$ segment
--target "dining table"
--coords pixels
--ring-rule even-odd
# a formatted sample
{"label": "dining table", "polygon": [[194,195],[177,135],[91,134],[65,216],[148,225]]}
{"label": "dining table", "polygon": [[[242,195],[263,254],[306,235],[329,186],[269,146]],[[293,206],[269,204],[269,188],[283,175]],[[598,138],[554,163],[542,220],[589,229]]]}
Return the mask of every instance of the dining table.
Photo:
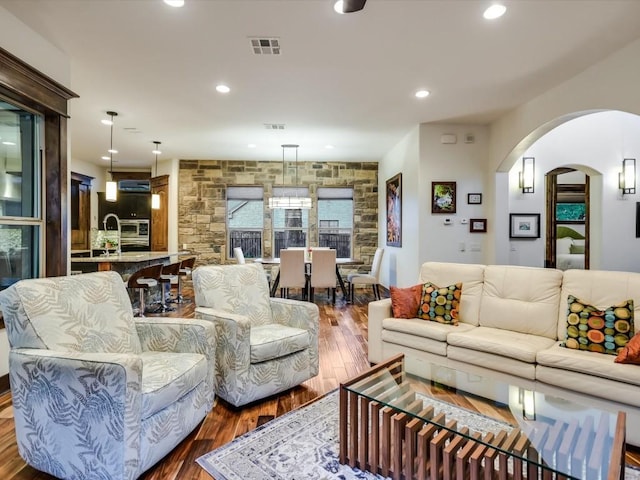
{"label": "dining table", "polygon": [[[340,266],[355,266],[364,265],[364,261],[352,258],[336,258],[336,276],[340,287],[346,301],[349,302],[349,296],[343,279],[340,272]],[[262,258],[256,258],[254,261],[266,266],[271,266],[280,265],[280,258],[272,257],[266,257]],[[279,283],[280,272],[279,270],[271,286],[270,296],[275,296]],[[305,265],[310,268],[311,264],[311,260],[306,258],[305,259]]]}

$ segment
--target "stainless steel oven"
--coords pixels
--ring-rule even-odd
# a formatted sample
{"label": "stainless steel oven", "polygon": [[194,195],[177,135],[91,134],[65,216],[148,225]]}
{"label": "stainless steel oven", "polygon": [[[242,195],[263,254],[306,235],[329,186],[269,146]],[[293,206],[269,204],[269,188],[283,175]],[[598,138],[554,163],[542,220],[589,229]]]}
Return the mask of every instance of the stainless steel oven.
{"label": "stainless steel oven", "polygon": [[141,219],[131,220],[120,220],[121,234],[121,246],[124,248],[129,246],[144,247],[149,248],[150,242],[149,231],[150,225],[150,221]]}

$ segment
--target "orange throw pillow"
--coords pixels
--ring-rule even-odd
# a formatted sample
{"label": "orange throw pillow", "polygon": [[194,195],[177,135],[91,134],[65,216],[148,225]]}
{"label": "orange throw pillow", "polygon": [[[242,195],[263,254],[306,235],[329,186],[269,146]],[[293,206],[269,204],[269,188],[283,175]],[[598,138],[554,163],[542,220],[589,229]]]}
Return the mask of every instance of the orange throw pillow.
{"label": "orange throw pillow", "polygon": [[630,341],[620,350],[617,356],[614,361],[617,363],[638,364],[640,365],[640,332],[632,337]]}
{"label": "orange throw pillow", "polygon": [[392,286],[390,288],[390,293],[392,305],[393,318],[406,318],[408,319],[417,317],[418,311],[420,305],[422,289],[422,285],[418,284],[407,288],[399,288]]}

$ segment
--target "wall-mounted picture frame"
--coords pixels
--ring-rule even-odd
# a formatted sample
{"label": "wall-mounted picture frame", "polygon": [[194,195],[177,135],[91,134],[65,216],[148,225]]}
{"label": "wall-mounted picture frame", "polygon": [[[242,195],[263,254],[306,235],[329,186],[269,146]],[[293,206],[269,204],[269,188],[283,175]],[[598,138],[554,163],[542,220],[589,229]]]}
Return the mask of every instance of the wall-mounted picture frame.
{"label": "wall-mounted picture frame", "polygon": [[470,204],[482,204],[482,194],[480,193],[468,193],[467,196],[467,203]]}
{"label": "wall-mounted picture frame", "polygon": [[636,202],[636,238],[640,238],[640,202]]}
{"label": "wall-mounted picture frame", "polygon": [[386,220],[387,224],[386,245],[391,246],[400,247],[402,244],[402,199],[401,195],[402,179],[402,174],[399,173],[386,181]]}
{"label": "wall-mounted picture frame", "polygon": [[432,182],[432,213],[437,214],[449,214],[456,213],[456,182]]}
{"label": "wall-mounted picture frame", "polygon": [[510,231],[509,238],[528,239],[533,239],[540,238],[540,213],[511,213],[509,217],[510,221]]}
{"label": "wall-mounted picture frame", "polygon": [[470,219],[469,223],[470,225],[470,233],[486,233],[487,229],[487,219]]}

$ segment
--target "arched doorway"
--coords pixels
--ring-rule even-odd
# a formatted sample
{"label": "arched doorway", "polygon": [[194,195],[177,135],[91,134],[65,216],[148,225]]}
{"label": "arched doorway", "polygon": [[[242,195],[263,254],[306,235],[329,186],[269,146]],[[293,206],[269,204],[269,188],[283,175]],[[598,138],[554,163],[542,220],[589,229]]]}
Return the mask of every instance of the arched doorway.
{"label": "arched doorway", "polygon": [[574,269],[590,269],[590,176],[586,173],[572,167],[559,167],[550,171],[545,175],[546,193],[546,218],[545,267],[563,270]]}

